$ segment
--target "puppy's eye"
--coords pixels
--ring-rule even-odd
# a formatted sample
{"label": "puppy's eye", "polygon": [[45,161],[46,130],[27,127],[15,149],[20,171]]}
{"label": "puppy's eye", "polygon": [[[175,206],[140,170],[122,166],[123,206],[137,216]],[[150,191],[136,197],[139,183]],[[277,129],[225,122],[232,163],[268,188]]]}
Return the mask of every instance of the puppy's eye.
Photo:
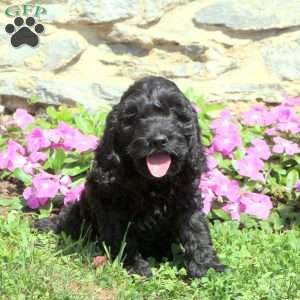
{"label": "puppy's eye", "polygon": [[129,116],[133,116],[137,114],[137,107],[135,106],[128,106],[125,110],[124,115]]}
{"label": "puppy's eye", "polygon": [[125,123],[127,123],[132,122],[137,114],[137,108],[134,106],[130,106],[128,107],[127,107],[124,111],[121,116],[121,120]]}
{"label": "puppy's eye", "polygon": [[172,109],[172,111],[180,121],[185,122],[190,122],[191,120],[190,114],[186,110],[182,109],[178,110],[179,109]]}
{"label": "puppy's eye", "polygon": [[158,100],[155,100],[153,104],[156,109],[162,109],[163,107],[163,103]]}

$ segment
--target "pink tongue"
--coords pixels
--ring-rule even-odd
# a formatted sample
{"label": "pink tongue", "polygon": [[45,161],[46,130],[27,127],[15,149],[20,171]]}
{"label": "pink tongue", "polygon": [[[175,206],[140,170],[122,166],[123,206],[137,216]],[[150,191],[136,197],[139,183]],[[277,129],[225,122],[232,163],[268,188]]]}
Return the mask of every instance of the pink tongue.
{"label": "pink tongue", "polygon": [[167,172],[170,166],[171,162],[171,158],[168,154],[164,153],[160,153],[158,154],[152,154],[154,155],[147,156],[146,160],[148,168],[152,176],[157,177],[163,177]]}

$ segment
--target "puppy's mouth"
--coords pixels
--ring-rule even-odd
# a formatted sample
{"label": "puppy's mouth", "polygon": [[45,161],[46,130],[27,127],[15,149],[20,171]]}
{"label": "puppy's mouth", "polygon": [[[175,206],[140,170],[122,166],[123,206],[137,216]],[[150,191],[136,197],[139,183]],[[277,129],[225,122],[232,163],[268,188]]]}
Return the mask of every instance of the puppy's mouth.
{"label": "puppy's mouth", "polygon": [[146,156],[146,162],[148,169],[150,173],[153,177],[160,178],[166,175],[169,169],[172,162],[171,155],[166,152],[158,152],[160,153],[156,153]]}

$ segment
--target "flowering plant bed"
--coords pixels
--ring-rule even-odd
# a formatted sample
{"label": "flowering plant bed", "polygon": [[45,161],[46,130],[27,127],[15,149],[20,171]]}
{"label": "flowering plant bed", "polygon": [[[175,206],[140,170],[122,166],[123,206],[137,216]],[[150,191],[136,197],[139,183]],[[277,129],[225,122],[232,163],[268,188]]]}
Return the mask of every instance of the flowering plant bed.
{"label": "flowering plant bed", "polygon": [[[269,219],[279,226],[282,219],[292,219],[296,216],[299,205],[299,191],[300,153],[299,142],[300,122],[298,114],[300,99],[284,96],[281,104],[270,107],[258,104],[237,116],[225,108],[223,104],[207,103],[192,90],[188,90],[186,95],[194,104],[202,130],[202,140],[206,147],[208,170],[202,177],[201,186],[204,202],[203,211],[213,217],[217,217],[226,220],[230,218],[237,220],[246,215],[260,219]],[[84,177],[90,165],[94,150],[102,133],[107,110],[91,114],[81,107],[70,108],[63,106],[59,108],[48,107],[44,116],[34,117],[23,109],[18,109],[2,129],[0,160],[1,179],[16,179],[24,185],[22,195],[26,205],[32,209],[51,206],[53,199],[62,199],[65,205],[78,200],[84,185]]]}
{"label": "flowering plant bed", "polygon": [[[202,178],[201,187],[204,198],[204,210],[207,214],[211,211],[223,219],[229,219],[224,210],[233,219],[239,220],[242,213],[261,219],[266,219],[271,215],[272,221],[279,223],[279,213],[284,219],[296,217],[300,202],[300,183],[299,178],[300,164],[300,152],[299,143],[300,121],[299,116],[300,98],[284,96],[281,104],[270,107],[260,104],[255,105],[236,117],[228,110],[223,108],[219,112],[219,105],[205,105],[202,99],[191,93],[190,98],[200,105],[199,121],[202,126],[204,138],[203,142],[207,146],[208,162],[208,171]],[[273,214],[271,214],[272,208],[276,208]]]}

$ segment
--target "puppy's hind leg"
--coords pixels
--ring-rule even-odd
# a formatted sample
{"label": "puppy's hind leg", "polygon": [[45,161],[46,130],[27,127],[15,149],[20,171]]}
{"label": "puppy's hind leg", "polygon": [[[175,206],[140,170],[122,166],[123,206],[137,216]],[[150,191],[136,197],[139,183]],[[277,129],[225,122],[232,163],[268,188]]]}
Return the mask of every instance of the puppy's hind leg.
{"label": "puppy's hind leg", "polygon": [[64,232],[68,235],[73,239],[77,239],[81,236],[83,223],[83,219],[81,215],[80,202],[76,202],[76,203],[65,206],[59,214],[48,218],[44,218],[40,219],[34,221],[33,226],[35,228],[39,231],[44,232],[52,231],[55,233]]}

